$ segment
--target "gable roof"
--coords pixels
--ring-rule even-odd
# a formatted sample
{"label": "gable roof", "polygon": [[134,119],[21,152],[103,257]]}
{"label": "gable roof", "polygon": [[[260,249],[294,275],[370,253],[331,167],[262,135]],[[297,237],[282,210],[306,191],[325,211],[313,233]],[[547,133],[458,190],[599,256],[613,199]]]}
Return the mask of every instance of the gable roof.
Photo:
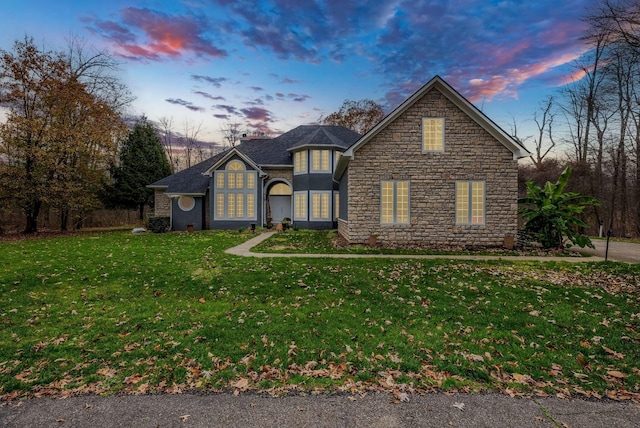
{"label": "gable roof", "polygon": [[240,150],[234,147],[229,150],[225,152],[226,153],[202,174],[210,177],[213,175],[213,171],[215,170],[235,155],[241,158],[244,162],[248,164],[254,169],[259,172],[260,176],[265,175],[265,173],[261,171],[260,167],[249,157]]}
{"label": "gable roof", "polygon": [[345,171],[349,161],[354,158],[356,151],[361,147],[366,144],[419,100],[429,91],[436,89],[504,146],[513,153],[513,158],[517,159],[529,156],[530,152],[519,142],[509,135],[500,127],[441,78],[440,76],[436,75],[401,104],[361,138],[345,151],[338,164],[333,178],[339,179]]}
{"label": "gable roof", "polygon": [[257,169],[270,166],[287,167],[293,167],[293,162],[290,152],[305,147],[321,147],[347,149],[362,136],[351,130],[341,126],[319,125],[301,125],[273,139],[255,139],[245,140],[237,146],[226,150],[198,164],[155,182],[147,187],[165,190],[166,195],[205,195],[209,184],[209,177],[212,171],[221,165],[232,156],[236,154]]}

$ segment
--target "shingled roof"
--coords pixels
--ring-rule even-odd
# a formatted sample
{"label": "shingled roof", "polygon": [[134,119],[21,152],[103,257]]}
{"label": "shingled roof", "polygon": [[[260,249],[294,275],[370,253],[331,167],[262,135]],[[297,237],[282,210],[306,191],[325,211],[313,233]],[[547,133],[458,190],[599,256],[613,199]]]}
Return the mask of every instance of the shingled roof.
{"label": "shingled roof", "polygon": [[153,188],[164,189],[166,194],[193,195],[205,195],[209,184],[209,177],[205,174],[228,155],[230,151],[236,150],[252,160],[258,167],[279,166],[292,166],[292,158],[289,152],[306,147],[326,147],[347,149],[360,138],[360,134],[341,126],[317,125],[301,125],[273,139],[254,139],[246,140],[234,148],[228,149],[196,165],[155,182],[147,187]]}

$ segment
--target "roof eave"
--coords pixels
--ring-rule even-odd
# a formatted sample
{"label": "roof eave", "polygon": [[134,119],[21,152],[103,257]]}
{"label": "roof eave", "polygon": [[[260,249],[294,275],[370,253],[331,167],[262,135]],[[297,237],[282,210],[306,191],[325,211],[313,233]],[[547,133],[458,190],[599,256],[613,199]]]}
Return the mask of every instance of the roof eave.
{"label": "roof eave", "polygon": [[353,158],[344,154],[340,156],[340,157],[337,164],[333,174],[333,180],[335,181],[339,181],[342,177],[347,168],[349,161]]}
{"label": "roof eave", "polygon": [[293,165],[291,164],[263,164],[259,166],[261,167],[259,168],[282,168],[293,169]]}
{"label": "roof eave", "polygon": [[334,143],[331,144],[308,144],[298,145],[287,149],[287,151],[292,153],[293,152],[305,149],[340,149],[344,151],[345,147]]}
{"label": "roof eave", "polygon": [[170,198],[184,196],[201,197],[206,196],[206,193],[200,193],[180,192],[172,192],[170,193],[164,193]]}

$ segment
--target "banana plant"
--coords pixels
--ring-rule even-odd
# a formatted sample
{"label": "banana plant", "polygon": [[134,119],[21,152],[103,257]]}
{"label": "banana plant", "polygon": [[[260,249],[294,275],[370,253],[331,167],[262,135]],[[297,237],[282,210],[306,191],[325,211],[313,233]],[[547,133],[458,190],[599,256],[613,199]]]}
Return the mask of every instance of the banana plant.
{"label": "banana plant", "polygon": [[526,182],[527,197],[519,199],[519,204],[523,205],[520,209],[520,213],[526,222],[524,228],[536,238],[544,248],[562,248],[567,240],[571,243],[566,246],[577,245],[582,248],[587,247],[596,248],[588,237],[577,232],[578,228],[589,226],[581,219],[581,215],[587,207],[601,205],[597,199],[589,196],[583,196],[576,192],[564,192],[572,171],[568,166],[561,174],[557,182],[553,183],[547,181],[543,187],[532,181]]}

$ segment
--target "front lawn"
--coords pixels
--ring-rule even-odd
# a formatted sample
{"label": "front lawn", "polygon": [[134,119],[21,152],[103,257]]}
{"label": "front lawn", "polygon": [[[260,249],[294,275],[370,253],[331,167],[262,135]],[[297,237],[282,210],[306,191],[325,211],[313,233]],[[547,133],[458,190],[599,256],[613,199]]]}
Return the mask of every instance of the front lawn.
{"label": "front lawn", "polygon": [[132,235],[115,233],[0,243],[0,396],[5,400],[24,396],[65,395],[80,393],[173,393],[188,390],[262,390],[275,394],[291,391],[390,391],[401,401],[406,393],[438,389],[468,391],[491,389],[513,394],[582,395],[640,399],[640,313],[640,266],[614,263],[486,262],[431,260],[243,258],[224,254],[223,250],[253,236],[237,232],[210,232]]}

